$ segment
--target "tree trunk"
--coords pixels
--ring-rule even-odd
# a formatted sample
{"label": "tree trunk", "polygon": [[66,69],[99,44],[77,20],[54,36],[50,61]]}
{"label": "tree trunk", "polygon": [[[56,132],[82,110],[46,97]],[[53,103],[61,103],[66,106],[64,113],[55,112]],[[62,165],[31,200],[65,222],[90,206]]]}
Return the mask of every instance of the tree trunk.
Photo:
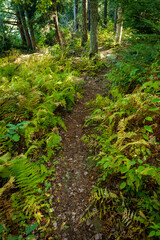
{"label": "tree trunk", "polygon": [[108,0],[105,0],[104,5],[104,24],[107,28],[107,10],[108,4]]}
{"label": "tree trunk", "polygon": [[65,44],[64,43],[63,37],[62,34],[59,29],[58,17],[57,10],[55,12],[54,20],[56,32],[56,36],[57,40],[58,41],[60,46],[62,47],[60,48],[63,48]]}
{"label": "tree trunk", "polygon": [[33,51],[34,50],[36,49],[36,45],[34,33],[33,26],[33,16],[29,10],[27,8],[26,10],[26,14],[28,22],[29,31],[30,33],[30,37]]}
{"label": "tree trunk", "polygon": [[25,46],[27,46],[26,38],[25,35],[22,22],[21,19],[20,14],[17,8],[16,10],[16,15],[17,21],[17,25],[19,29],[22,41],[22,45]]}
{"label": "tree trunk", "polygon": [[29,26],[31,38],[32,47],[35,51],[36,47],[36,43],[34,33],[33,26],[31,22],[29,20]]}
{"label": "tree trunk", "polygon": [[90,18],[91,29],[90,38],[90,57],[91,57],[98,53],[98,0],[90,0],[90,13],[91,11]]}
{"label": "tree trunk", "polygon": [[117,18],[117,13],[118,7],[116,5],[114,16],[114,31],[116,32]]}
{"label": "tree trunk", "polygon": [[116,32],[116,37],[115,42],[117,43],[121,43],[122,38],[123,24],[123,12],[122,8],[118,8],[117,17]]}
{"label": "tree trunk", "polygon": [[6,40],[6,36],[5,29],[3,21],[1,25],[3,35],[2,36],[3,39],[1,43],[2,47],[2,49],[7,50]]}
{"label": "tree trunk", "polygon": [[77,0],[76,3],[76,12],[77,20],[76,18],[77,26],[77,31],[79,28],[79,21],[78,17],[79,9],[79,0]]}
{"label": "tree trunk", "polygon": [[87,0],[82,0],[82,40],[81,45],[84,46],[85,46],[86,43],[88,39],[87,32]]}
{"label": "tree trunk", "polygon": [[23,25],[23,29],[25,36],[27,44],[28,47],[32,49],[32,45],[30,37],[27,26],[26,21],[26,20],[23,8],[19,6],[19,11],[21,19],[22,25]]}
{"label": "tree trunk", "polygon": [[73,0],[73,6],[74,20],[74,29],[76,32],[77,28],[77,21],[76,8],[76,0]]}
{"label": "tree trunk", "polygon": [[90,32],[90,0],[88,0],[88,29]]}

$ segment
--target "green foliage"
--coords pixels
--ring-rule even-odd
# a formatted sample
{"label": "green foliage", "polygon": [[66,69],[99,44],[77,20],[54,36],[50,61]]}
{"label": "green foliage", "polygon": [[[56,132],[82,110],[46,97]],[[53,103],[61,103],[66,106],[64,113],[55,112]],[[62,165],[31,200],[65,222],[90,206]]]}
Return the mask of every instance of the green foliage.
{"label": "green foliage", "polygon": [[33,225],[29,225],[26,230],[26,235],[30,234],[33,230],[37,228],[38,226],[37,222],[36,221]]}
{"label": "green foliage", "polygon": [[[153,80],[158,80],[159,72],[160,74],[159,63],[159,41],[158,43],[155,41],[151,42],[150,40],[144,40],[142,36],[137,40],[136,36],[135,36],[133,37],[132,38],[131,45],[125,49],[126,48],[122,48],[122,52],[120,49],[120,54],[122,58],[121,60],[117,62],[109,73],[107,77],[107,79],[111,80],[113,86],[119,87],[119,91],[122,92],[129,93],[133,92],[135,88],[140,86],[148,81]],[[143,39],[143,43],[141,42]]]}
{"label": "green foliage", "polygon": [[[155,30],[153,27],[154,23],[155,24],[157,25],[159,22],[158,18],[160,9],[159,2],[159,0],[156,0],[152,2],[148,0],[142,0],[137,2],[136,0],[131,0],[127,1],[125,0],[121,0],[120,2],[125,9],[124,18],[124,24],[127,26],[131,27],[141,33],[147,33],[151,34],[155,32]],[[148,23],[148,22],[152,22],[152,25]]]}
{"label": "green foliage", "polygon": [[14,142],[18,142],[20,140],[20,136],[23,135],[24,135],[24,125],[28,123],[28,121],[24,122],[22,122],[16,125],[12,124],[7,124],[8,130],[7,128],[7,132],[6,134],[2,136],[2,140],[4,138],[8,138],[12,141]]}
{"label": "green foliage", "polygon": [[87,73],[91,76],[93,76],[97,74],[98,74],[98,73],[105,65],[105,61],[101,60],[98,55],[97,57],[96,55],[96,59],[88,59],[88,57],[89,56],[85,55],[80,58],[76,60],[75,59],[72,65],[72,68],[75,69],[79,70],[79,72],[80,74]]}
{"label": "green foliage", "polygon": [[[150,226],[157,226],[157,231],[152,231],[151,235],[154,234],[158,236],[159,232],[158,224],[160,219],[158,214],[160,209],[158,201],[160,190],[160,180],[159,176],[160,172],[159,161],[159,142],[160,142],[158,126],[159,126],[160,103],[159,92],[159,81],[150,81],[146,83],[134,93],[126,95],[119,94],[115,89],[111,91],[113,97],[113,101],[107,97],[97,96],[96,100],[90,103],[92,107],[93,111],[90,118],[86,121],[86,125],[91,125],[95,128],[95,133],[87,137],[82,138],[96,154],[91,157],[100,171],[99,186],[106,186],[106,184],[117,193],[119,190],[119,194],[118,198],[120,199],[120,191],[125,195],[125,206],[130,207],[131,211],[144,213],[145,217],[145,221],[134,214],[133,225],[136,224],[135,221],[139,221],[144,224],[148,229],[153,228]],[[99,200],[101,204],[99,207],[101,215],[105,214],[106,204],[101,200]],[[123,203],[121,200],[115,203],[117,207]],[[118,181],[116,188],[115,188],[114,181],[116,177]],[[129,214],[127,219],[129,219],[131,214]]]}
{"label": "green foliage", "polygon": [[[5,231],[5,227],[4,229],[3,224],[0,224],[0,235],[2,238],[2,240],[6,240],[4,239],[11,240],[21,240],[23,239],[22,235],[18,236],[14,236],[10,234],[8,235]],[[34,235],[30,235],[30,233],[38,227],[38,225],[36,221],[33,225],[29,225],[26,230],[25,233],[26,236],[28,240],[32,240],[35,239],[36,236]]]}
{"label": "green foliage", "polygon": [[[39,225],[44,217],[44,212],[48,211],[49,205],[47,202],[48,191],[51,185],[46,185],[49,187],[44,187],[44,180],[48,178],[53,172],[56,163],[52,156],[61,148],[61,139],[59,135],[59,128],[67,129],[61,116],[61,112],[66,111],[71,111],[76,95],[76,80],[73,72],[70,72],[72,61],[66,59],[62,52],[58,52],[54,56],[52,51],[52,57],[50,54],[38,56],[36,54],[26,58],[22,56],[19,57],[19,63],[9,63],[10,59],[1,59],[0,94],[1,113],[0,114],[1,119],[0,124],[0,148],[1,152],[0,161],[0,180],[1,184],[0,193],[0,198],[4,199],[0,202],[1,217],[7,229],[9,226],[11,230],[5,230],[3,234],[5,237],[12,233],[12,226],[16,225],[19,232],[23,232],[21,228],[26,226],[26,222],[35,218]],[[48,170],[48,163],[52,166]],[[14,236],[17,240],[22,238]],[[52,159],[51,163],[48,162]]]}
{"label": "green foliage", "polygon": [[[1,68],[2,74],[0,81],[1,82],[0,97],[0,101],[2,105],[2,109],[1,113],[5,120],[5,124],[2,120],[1,125],[2,132],[1,137],[1,147],[4,152],[8,150],[11,151],[11,147],[7,142],[3,141],[8,139],[12,142],[16,141],[20,145],[22,145],[20,141],[20,136],[22,136],[23,148],[28,148],[32,145],[41,146],[49,144],[50,132],[56,131],[56,127],[59,126],[65,129],[65,126],[60,116],[59,112],[63,109],[71,110],[73,103],[74,105],[75,88],[74,75],[69,72],[71,63],[64,60],[65,59],[62,55],[58,64],[54,61],[54,57],[48,55],[37,58],[36,56],[26,60],[24,65],[19,67],[19,71],[12,71],[8,74],[8,66],[11,64],[6,64],[6,66]],[[24,128],[22,134],[22,126],[27,119],[28,123]],[[43,142],[40,141],[39,137],[43,138]],[[36,139],[36,135],[38,135],[38,139]],[[63,70],[61,69],[63,64]],[[57,58],[56,54],[55,58]],[[14,63],[13,65],[15,69]],[[50,158],[51,154],[49,154]]]}
{"label": "green foliage", "polygon": [[[0,158],[1,164],[1,166],[0,177],[5,178],[10,178],[14,177],[12,181],[9,181],[8,184],[4,185],[5,186],[1,188],[1,196],[7,189],[8,188],[13,188],[13,181],[15,184],[19,189],[18,191],[13,194],[12,193],[13,206],[17,209],[25,211],[31,217],[33,213],[38,222],[40,219],[37,214],[38,214],[39,209],[44,205],[46,204],[42,204],[45,200],[44,196],[38,195],[39,184],[43,182],[47,175],[46,174],[47,170],[44,165],[42,169],[42,167],[32,163],[23,155],[16,157],[12,159],[10,158],[9,154],[6,154]],[[41,204],[39,207],[40,202]],[[14,200],[17,199],[16,201]]]}
{"label": "green foliage", "polygon": [[111,49],[109,48],[114,47],[114,37],[115,39],[113,29],[114,28],[112,23],[110,22],[109,22],[106,30],[106,28],[99,28],[98,35],[99,33],[98,39],[99,37],[99,43],[102,47],[103,46],[104,49]]}

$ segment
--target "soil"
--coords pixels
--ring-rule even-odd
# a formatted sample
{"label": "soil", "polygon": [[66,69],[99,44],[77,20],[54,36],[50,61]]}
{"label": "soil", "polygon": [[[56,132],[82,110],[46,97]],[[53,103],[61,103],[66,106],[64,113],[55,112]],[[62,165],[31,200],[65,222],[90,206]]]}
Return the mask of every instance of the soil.
{"label": "soil", "polygon": [[104,76],[107,73],[108,69],[106,68],[95,77],[91,77],[87,76],[83,78],[85,80],[83,85],[84,97],[78,100],[72,111],[70,113],[66,113],[64,117],[64,121],[68,131],[61,130],[60,134],[62,139],[62,145],[63,147],[62,156],[57,159],[58,163],[56,167],[56,179],[54,185],[54,189],[59,188],[56,194],[56,198],[54,201],[53,212],[55,221],[53,224],[55,234],[56,231],[57,238],[50,238],[48,239],[71,240],[93,240],[106,239],[101,230],[101,221],[97,218],[81,223],[81,217],[85,212],[89,204],[90,194],[95,185],[96,170],[90,168],[88,157],[89,156],[88,149],[83,142],[82,137],[89,134],[89,129],[83,127],[86,119],[89,113],[86,103],[91,99],[95,98],[97,94],[102,94],[106,95],[105,83],[103,82]]}

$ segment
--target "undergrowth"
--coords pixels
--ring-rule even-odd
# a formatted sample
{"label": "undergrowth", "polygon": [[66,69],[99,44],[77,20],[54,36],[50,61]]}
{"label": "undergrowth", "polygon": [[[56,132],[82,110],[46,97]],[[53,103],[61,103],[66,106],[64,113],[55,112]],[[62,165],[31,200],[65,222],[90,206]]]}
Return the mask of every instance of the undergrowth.
{"label": "undergrowth", "polygon": [[40,238],[43,238],[46,231],[54,231],[50,227],[54,221],[51,196],[52,192],[50,181],[54,180],[55,176],[55,154],[61,150],[61,138],[58,131],[62,128],[66,131],[66,127],[63,121],[62,114],[71,111],[76,99],[81,96],[81,81],[78,76],[86,73],[93,75],[103,67],[104,63],[100,60],[88,60],[88,55],[84,52],[82,58],[78,58],[70,53],[72,47],[74,50],[75,42],[73,46],[68,46],[63,52],[57,44],[46,54],[44,48],[43,53],[27,55],[22,55],[18,52],[14,55],[13,51],[9,56],[0,59],[1,64],[0,71],[0,104],[1,108],[0,115],[0,215],[1,219],[0,230],[0,235],[2,239],[21,239],[25,238],[36,237],[29,234],[39,229]]}
{"label": "undergrowth", "polygon": [[[62,111],[71,111],[73,105],[77,96],[76,90],[78,86],[75,75],[71,70],[71,61],[65,59],[62,54],[52,55],[47,55],[31,55],[28,59],[24,59],[22,55],[21,59],[15,58],[13,63],[6,59],[1,59],[0,78],[0,103],[1,107],[0,118],[0,181],[1,185],[0,192],[0,212],[2,221],[0,234],[3,239],[13,238],[9,233],[22,234],[30,221],[35,222],[42,225],[45,231],[45,226],[48,221],[53,221],[51,216],[49,220],[47,216],[50,211],[49,197],[51,195],[47,192],[50,188],[43,191],[45,179],[54,179],[54,167],[56,163],[54,159],[55,152],[61,148],[61,139],[59,135],[59,128],[67,129],[61,116]],[[59,57],[59,61],[55,60]]]}
{"label": "undergrowth", "polygon": [[144,82],[151,80],[155,80],[155,77],[158,81],[160,75],[159,60],[160,49],[159,46],[159,40],[156,39],[152,41],[147,40],[142,37],[138,40],[135,35],[129,42],[125,43],[121,48],[117,48],[117,54],[120,55],[119,59],[107,76],[107,79],[109,79],[114,87],[118,87],[120,92],[125,94],[132,93],[135,88],[139,88]]}
{"label": "undergrowth", "polygon": [[[98,214],[103,221],[106,235],[115,239],[159,239],[160,233],[160,214],[159,216],[160,206],[159,202],[160,196],[160,134],[159,130],[160,118],[160,101],[159,62],[156,55],[153,61],[145,59],[138,64],[138,55],[136,65],[131,62],[124,54],[121,61],[116,64],[107,76],[111,80],[109,84],[110,90],[108,97],[97,96],[96,100],[88,102],[91,109],[91,115],[86,121],[85,126],[89,125],[93,127],[93,132],[88,136],[83,137],[84,141],[92,151],[90,158],[97,169],[99,178],[91,199],[93,205],[97,211],[91,211],[86,215],[85,219],[94,215]],[[115,231],[112,231],[114,221]],[[125,64],[124,59],[128,60]],[[135,64],[136,60],[132,59]],[[126,47],[126,55],[128,53]],[[128,51],[132,49],[131,46]],[[145,68],[140,67],[145,66]]]}

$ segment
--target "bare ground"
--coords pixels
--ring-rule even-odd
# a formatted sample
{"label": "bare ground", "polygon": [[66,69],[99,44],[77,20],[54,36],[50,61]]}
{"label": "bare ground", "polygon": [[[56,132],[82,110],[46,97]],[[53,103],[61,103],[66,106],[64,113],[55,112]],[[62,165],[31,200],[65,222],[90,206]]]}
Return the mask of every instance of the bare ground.
{"label": "bare ground", "polygon": [[[83,87],[84,93],[84,97],[77,102],[71,113],[67,113],[64,117],[64,121],[68,131],[61,131],[62,145],[63,147],[62,156],[57,159],[58,163],[56,167],[56,183],[54,183],[54,188],[58,187],[54,208],[54,215],[55,221],[53,224],[58,240],[94,240],[105,239],[105,238],[101,231],[101,224],[100,220],[95,218],[91,221],[80,223],[80,218],[85,211],[89,204],[90,193],[95,184],[95,175],[94,170],[89,169],[88,160],[88,150],[82,140],[82,136],[87,135],[89,130],[83,127],[86,118],[89,114],[86,104],[90,99],[94,99],[97,94],[105,93],[105,87],[102,80],[104,74],[108,71],[106,67],[100,74],[98,78],[86,77]],[[52,237],[48,239],[57,239],[56,238]]]}

